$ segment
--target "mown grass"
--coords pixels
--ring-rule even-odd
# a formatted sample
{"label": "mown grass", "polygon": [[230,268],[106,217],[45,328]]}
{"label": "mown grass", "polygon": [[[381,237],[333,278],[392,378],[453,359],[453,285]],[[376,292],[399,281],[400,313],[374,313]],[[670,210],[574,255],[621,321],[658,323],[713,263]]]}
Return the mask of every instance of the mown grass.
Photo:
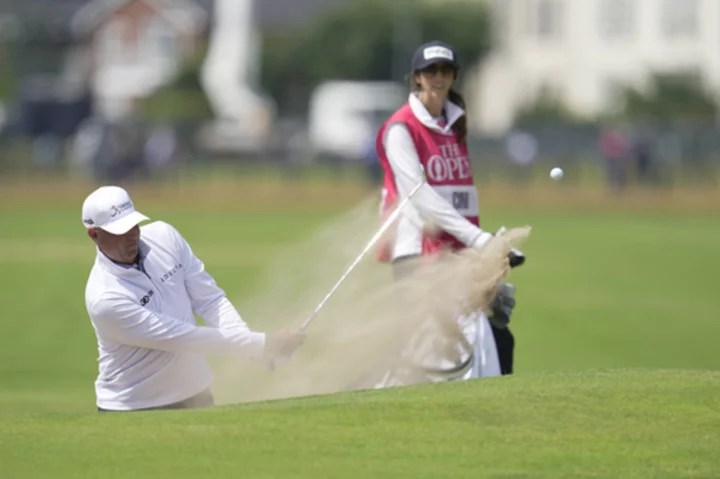
{"label": "mown grass", "polygon": [[[483,224],[491,231],[502,225],[533,225],[533,233],[525,247],[529,262],[511,276],[518,287],[518,304],[512,324],[517,340],[516,377],[474,382],[256,404],[194,412],[104,416],[94,413],[95,339],[84,309],[83,292],[94,251],[80,224],[80,203],[94,185],[55,182],[4,186],[0,191],[0,262],[3,270],[0,333],[0,477],[450,477],[718,477],[718,421],[720,301],[716,286],[720,255],[712,254],[720,236],[717,195],[692,192],[634,192],[621,197],[602,191],[552,185],[519,189],[492,185],[481,190]],[[262,288],[265,268],[283,248],[304,240],[369,193],[351,179],[334,186],[326,182],[240,178],[130,187],[139,208],[151,217],[168,221],[183,232],[208,268],[233,299],[247,298]]]}

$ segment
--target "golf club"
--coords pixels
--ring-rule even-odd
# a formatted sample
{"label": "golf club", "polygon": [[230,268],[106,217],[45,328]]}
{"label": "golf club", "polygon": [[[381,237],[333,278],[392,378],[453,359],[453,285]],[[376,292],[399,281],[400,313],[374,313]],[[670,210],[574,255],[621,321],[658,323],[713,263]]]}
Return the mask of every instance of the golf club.
{"label": "golf club", "polygon": [[[402,210],[411,199],[414,194],[425,184],[425,178],[423,174],[423,179],[415,186],[384,222],[379,229],[373,236],[362,251],[349,267],[314,310],[304,321],[298,330],[302,331],[306,331],[307,329],[314,320],[325,305],[365,256],[375,245],[401,214]],[[278,359],[273,359],[270,363],[270,369],[274,369],[277,367]],[[284,358],[283,362],[291,358]]]}

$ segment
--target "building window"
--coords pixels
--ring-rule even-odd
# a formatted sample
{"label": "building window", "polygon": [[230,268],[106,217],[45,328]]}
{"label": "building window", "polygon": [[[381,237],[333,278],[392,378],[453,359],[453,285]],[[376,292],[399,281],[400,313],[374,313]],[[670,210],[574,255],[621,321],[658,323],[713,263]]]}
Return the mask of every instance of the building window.
{"label": "building window", "polygon": [[562,15],[562,3],[558,0],[538,0],[537,11],[537,30],[538,36],[544,38],[555,37],[560,35]]}
{"label": "building window", "polygon": [[632,35],[634,31],[635,19],[635,0],[598,0],[599,11],[598,14],[600,34],[607,39],[626,38]]}
{"label": "building window", "polygon": [[528,33],[533,36],[540,39],[549,39],[558,37],[561,33],[562,27],[563,3],[562,0],[527,0],[525,4],[525,14]]}
{"label": "building window", "polygon": [[506,0],[492,0],[492,18],[494,38],[499,46],[504,47],[507,43],[510,36],[511,24],[510,17],[512,5]]}
{"label": "building window", "polygon": [[698,0],[662,0],[661,22],[663,34],[668,38],[687,37],[691,37],[697,34],[698,28]]}
{"label": "building window", "polygon": [[173,30],[162,20],[158,18],[152,18],[146,22],[145,37],[145,41],[146,51],[150,53],[152,58],[161,58],[165,60],[174,61],[177,55],[176,46],[177,39]]}
{"label": "building window", "polygon": [[100,31],[100,55],[106,63],[120,63],[124,60],[126,55],[124,39],[125,35],[125,25],[123,21],[119,19],[114,19],[104,26]]}

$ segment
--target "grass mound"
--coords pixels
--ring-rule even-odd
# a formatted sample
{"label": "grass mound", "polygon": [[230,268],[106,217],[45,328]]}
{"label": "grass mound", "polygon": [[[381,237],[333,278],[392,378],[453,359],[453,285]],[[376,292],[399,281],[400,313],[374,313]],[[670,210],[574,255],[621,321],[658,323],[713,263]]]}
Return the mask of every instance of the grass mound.
{"label": "grass mound", "polygon": [[536,478],[621,477],[625,478],[674,477],[714,478],[720,469],[720,372],[628,369],[538,374],[294,399],[220,407],[211,410],[116,414],[3,414],[0,436],[0,478],[52,477],[155,478],[378,477],[436,478],[441,477]]}

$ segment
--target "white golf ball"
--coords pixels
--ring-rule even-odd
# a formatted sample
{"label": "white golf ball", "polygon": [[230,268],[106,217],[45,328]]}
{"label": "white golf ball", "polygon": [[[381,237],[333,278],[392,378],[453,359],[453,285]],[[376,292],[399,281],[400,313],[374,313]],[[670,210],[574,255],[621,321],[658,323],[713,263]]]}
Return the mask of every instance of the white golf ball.
{"label": "white golf ball", "polygon": [[562,169],[558,167],[552,168],[552,169],[550,173],[550,177],[555,180],[557,180],[561,179],[564,175],[564,173]]}

